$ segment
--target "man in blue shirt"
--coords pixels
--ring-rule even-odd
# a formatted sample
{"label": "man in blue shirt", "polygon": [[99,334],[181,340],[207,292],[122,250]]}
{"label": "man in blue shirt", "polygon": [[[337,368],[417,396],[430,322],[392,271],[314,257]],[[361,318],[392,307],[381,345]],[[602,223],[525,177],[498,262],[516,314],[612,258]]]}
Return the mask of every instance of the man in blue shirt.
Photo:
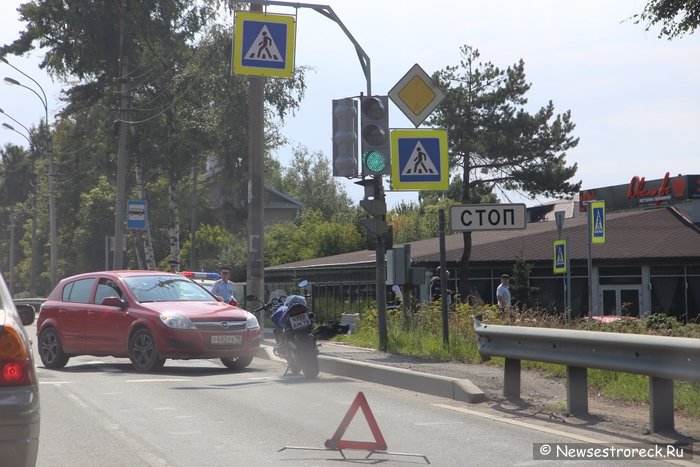
{"label": "man in blue shirt", "polygon": [[229,280],[230,273],[230,269],[227,267],[222,267],[220,272],[221,274],[221,279],[217,280],[212,287],[211,293],[221,299],[227,303],[235,302],[234,291],[234,283]]}

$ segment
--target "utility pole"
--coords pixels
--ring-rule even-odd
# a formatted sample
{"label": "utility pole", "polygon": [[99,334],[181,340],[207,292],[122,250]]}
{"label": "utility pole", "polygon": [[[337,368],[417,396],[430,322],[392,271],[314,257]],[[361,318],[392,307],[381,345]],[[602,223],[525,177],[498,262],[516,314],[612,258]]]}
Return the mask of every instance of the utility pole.
{"label": "utility pole", "polygon": [[11,212],[10,217],[11,230],[10,228],[10,236],[9,273],[9,285],[8,283],[10,294],[14,293],[14,278],[15,256],[15,209],[13,205]]}
{"label": "utility pole", "polygon": [[113,268],[116,270],[123,269],[124,241],[124,229],[126,205],[126,159],[128,94],[127,82],[128,78],[128,58],[124,54],[123,48],[124,32],[124,6],[120,1],[120,36],[119,40],[120,88],[119,129],[117,163],[117,190],[115,212],[115,232]]}
{"label": "utility pole", "polygon": [[[264,245],[263,241],[264,225],[264,205],[263,201],[264,187],[263,169],[264,153],[264,116],[263,112],[264,98],[264,76],[250,75],[249,80],[249,146],[248,169],[249,173],[248,190],[248,218],[247,223],[248,245],[247,270],[247,294],[252,294],[264,299]],[[262,12],[262,5],[251,3],[250,11]],[[257,317],[262,327],[264,320],[263,311]]]}

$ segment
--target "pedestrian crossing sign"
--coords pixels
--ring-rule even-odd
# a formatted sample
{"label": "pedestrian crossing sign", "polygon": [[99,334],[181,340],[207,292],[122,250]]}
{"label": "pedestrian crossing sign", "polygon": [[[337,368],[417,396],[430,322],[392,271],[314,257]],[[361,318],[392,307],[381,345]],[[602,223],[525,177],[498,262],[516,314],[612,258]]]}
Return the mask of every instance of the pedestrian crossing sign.
{"label": "pedestrian crossing sign", "polygon": [[391,131],[391,150],[392,164],[391,185],[392,189],[398,191],[421,190],[448,190],[449,175],[447,143],[447,132],[443,129],[396,129]]}
{"label": "pedestrian crossing sign", "polygon": [[554,246],[554,262],[553,271],[555,274],[560,273],[567,273],[567,245],[566,240],[555,240],[553,244]]}
{"label": "pedestrian crossing sign", "polygon": [[591,240],[592,243],[606,243],[606,232],[605,205],[605,201],[597,201],[589,204],[591,219],[590,217]]}
{"label": "pedestrian crossing sign", "polygon": [[294,67],[295,34],[296,28],[294,16],[286,15],[272,15],[256,12],[237,11],[235,21],[233,56],[233,73],[238,74],[256,75],[288,78],[293,75]]}

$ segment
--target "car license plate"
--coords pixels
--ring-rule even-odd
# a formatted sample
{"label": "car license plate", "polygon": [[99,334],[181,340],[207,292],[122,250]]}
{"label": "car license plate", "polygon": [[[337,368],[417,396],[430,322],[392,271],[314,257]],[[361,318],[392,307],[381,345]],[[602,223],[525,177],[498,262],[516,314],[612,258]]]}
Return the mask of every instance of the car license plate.
{"label": "car license plate", "polygon": [[305,313],[290,317],[290,320],[289,320],[291,328],[295,330],[306,326],[310,326],[311,322],[308,313]]}
{"label": "car license plate", "polygon": [[240,345],[242,342],[242,335],[212,335],[211,338],[211,344],[231,344]]}

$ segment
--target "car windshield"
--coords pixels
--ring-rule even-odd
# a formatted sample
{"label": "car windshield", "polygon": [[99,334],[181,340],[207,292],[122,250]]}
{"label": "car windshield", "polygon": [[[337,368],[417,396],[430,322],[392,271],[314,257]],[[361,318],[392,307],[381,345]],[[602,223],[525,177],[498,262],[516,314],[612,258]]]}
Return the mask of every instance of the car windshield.
{"label": "car windshield", "polygon": [[147,276],[137,276],[125,278],[124,281],[131,292],[139,302],[193,301],[211,301],[215,298],[201,287],[184,277],[176,277],[169,275],[158,276],[151,275]]}

